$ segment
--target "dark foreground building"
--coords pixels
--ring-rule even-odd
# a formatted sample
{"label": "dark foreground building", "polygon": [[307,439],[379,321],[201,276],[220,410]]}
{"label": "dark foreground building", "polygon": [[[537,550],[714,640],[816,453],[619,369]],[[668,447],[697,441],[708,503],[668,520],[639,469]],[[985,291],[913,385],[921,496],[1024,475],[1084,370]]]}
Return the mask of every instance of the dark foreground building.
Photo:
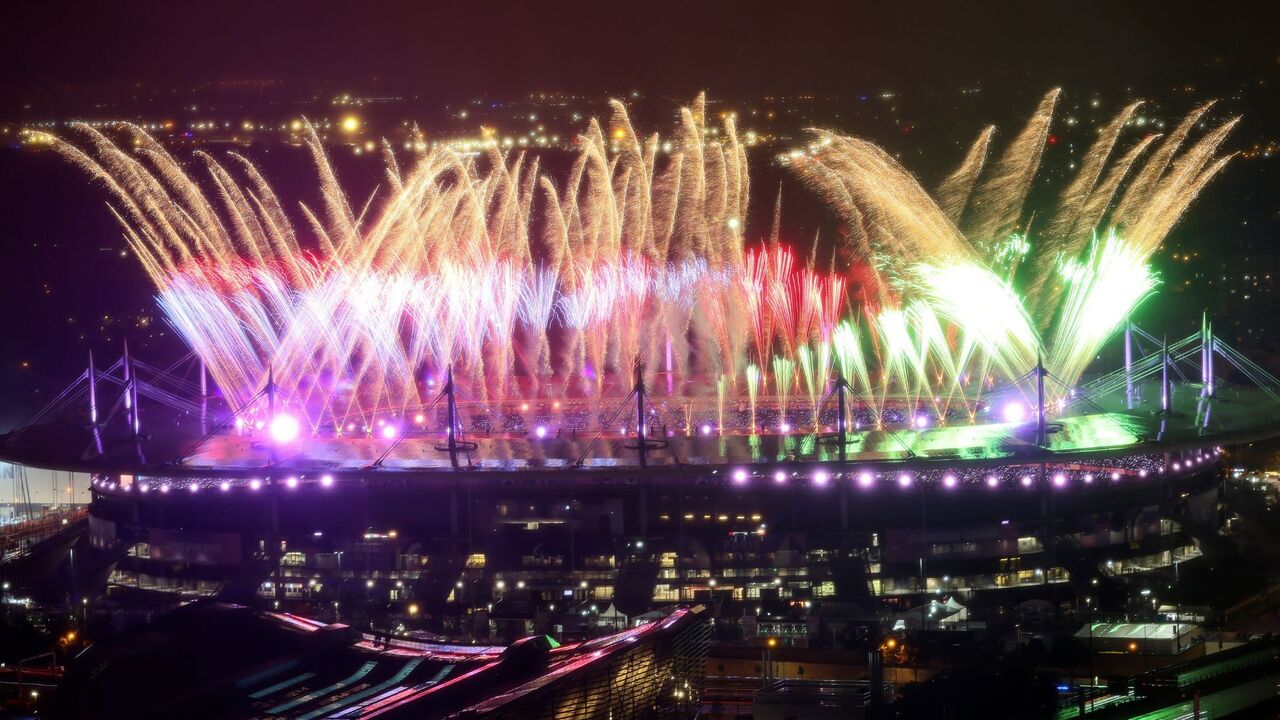
{"label": "dark foreground building", "polygon": [[636,627],[587,641],[561,644],[544,635],[528,636],[508,646],[455,645],[391,640],[337,624],[325,624],[284,613],[264,612],[218,603],[198,603],[171,613],[143,632],[91,646],[64,681],[57,713],[62,717],[195,718],[430,718],[453,717],[486,718],[639,717],[688,716],[700,680],[709,629],[703,608],[677,610]]}

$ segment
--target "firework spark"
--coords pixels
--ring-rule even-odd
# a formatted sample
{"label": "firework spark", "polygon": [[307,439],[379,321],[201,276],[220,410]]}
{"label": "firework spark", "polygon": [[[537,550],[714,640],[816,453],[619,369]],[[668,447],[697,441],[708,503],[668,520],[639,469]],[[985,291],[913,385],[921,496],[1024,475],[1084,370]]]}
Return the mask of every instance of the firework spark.
{"label": "firework spark", "polygon": [[464,399],[498,409],[564,399],[590,406],[626,393],[634,359],[669,373],[667,397],[687,419],[725,429],[727,405],[747,399],[753,429],[767,397],[781,427],[803,422],[816,429],[831,380],[843,377],[877,418],[892,404],[945,417],[956,402],[972,417],[979,398],[966,392],[969,377],[1020,378],[1041,356],[1066,383],[1076,382],[1099,347],[1157,283],[1145,263],[1199,191],[1228,161],[1216,154],[1235,121],[1220,125],[1183,150],[1187,138],[1209,109],[1199,107],[1141,163],[1152,136],[1110,160],[1138,104],[1127,106],[1100,133],[1037,239],[1024,204],[1039,167],[1059,93],[1046,94],[1028,123],[989,168],[986,160],[995,128],[985,128],[934,198],[891,156],[865,140],[817,130],[816,151],[787,161],[806,185],[820,193],[851,232],[844,240],[871,266],[874,305],[853,301],[847,271],[819,271],[780,241],[780,194],[768,241],[751,247],[744,237],[750,190],[747,154],[731,117],[717,133],[708,132],[704,96],[685,109],[662,160],[659,135],[640,136],[622,104],[613,102],[607,128],[591,120],[564,177],[544,175],[536,156],[489,147],[477,158],[434,147],[403,166],[384,145],[386,190],[359,203],[345,193],[316,129],[304,123],[305,145],[314,163],[321,204],[289,211],[252,161],[232,152],[223,160],[199,151],[189,166],[136,126],[121,125],[118,140],[82,124],[53,146],[107,188],[129,245],[154,283],[168,321],[204,362],[233,405],[243,406],[273,377],[283,393],[282,401],[318,428],[370,427],[380,415],[417,413],[432,403],[435,381],[452,365]]}

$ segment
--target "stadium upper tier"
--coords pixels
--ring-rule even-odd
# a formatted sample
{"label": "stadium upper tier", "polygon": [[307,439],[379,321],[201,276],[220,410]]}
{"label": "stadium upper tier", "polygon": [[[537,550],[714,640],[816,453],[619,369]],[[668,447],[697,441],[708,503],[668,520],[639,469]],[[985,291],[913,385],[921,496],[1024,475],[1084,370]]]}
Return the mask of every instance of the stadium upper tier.
{"label": "stadium upper tier", "polygon": [[[630,426],[596,423],[566,427],[562,420],[580,416],[577,408],[524,412],[524,427],[485,431],[462,428],[451,458],[446,424],[403,418],[393,432],[340,432],[329,427],[282,440],[267,427],[201,422],[196,414],[144,407],[141,414],[149,431],[134,437],[128,427],[104,426],[96,429],[81,418],[63,418],[11,433],[0,442],[0,457],[28,465],[111,474],[169,477],[283,480],[290,476],[302,483],[387,476],[406,477],[456,476],[499,477],[513,473],[567,478],[573,475],[683,481],[719,474],[727,481],[760,476],[783,482],[792,477],[821,483],[836,473],[915,471],[940,473],[950,469],[993,467],[1016,468],[1026,465],[1080,463],[1105,465],[1108,458],[1148,456],[1245,442],[1280,434],[1280,407],[1264,389],[1219,385],[1213,399],[1202,399],[1198,385],[1175,387],[1169,412],[1160,412],[1158,402],[1126,403],[1124,391],[1078,399],[1046,415],[1042,437],[1035,407],[1020,399],[994,400],[971,416],[938,418],[921,410],[898,419],[849,423],[844,434],[844,459],[840,457],[841,434],[833,425],[785,428],[775,406],[756,410],[772,418],[756,433],[698,422],[680,423],[654,407],[645,433],[643,467],[634,406]],[[1159,398],[1159,385],[1138,385],[1134,394]]]}

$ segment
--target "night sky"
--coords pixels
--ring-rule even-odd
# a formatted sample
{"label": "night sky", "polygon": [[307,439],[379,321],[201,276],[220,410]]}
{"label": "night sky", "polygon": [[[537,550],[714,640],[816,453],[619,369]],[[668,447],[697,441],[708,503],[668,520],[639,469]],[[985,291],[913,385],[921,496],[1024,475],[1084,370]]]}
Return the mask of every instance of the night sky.
{"label": "night sky", "polygon": [[8,91],[18,97],[63,84],[82,86],[137,83],[187,85],[201,81],[269,78],[337,84],[383,82],[443,96],[547,90],[608,91],[633,88],[684,95],[709,85],[725,93],[752,92],[847,91],[851,85],[899,83],[906,89],[975,81],[990,84],[1087,81],[1109,76],[1137,84],[1159,84],[1213,66],[1233,75],[1275,66],[1278,57],[1276,4],[1264,2],[755,2],[563,2],[205,2],[11,2],[4,11],[8,36],[0,46]]}

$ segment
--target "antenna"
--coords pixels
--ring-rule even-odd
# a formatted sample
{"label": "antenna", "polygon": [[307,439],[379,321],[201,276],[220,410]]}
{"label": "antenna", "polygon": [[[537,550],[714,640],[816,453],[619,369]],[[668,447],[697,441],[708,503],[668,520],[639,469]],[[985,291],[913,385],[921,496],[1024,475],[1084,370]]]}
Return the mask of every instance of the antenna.
{"label": "antenna", "polygon": [[1043,446],[1047,443],[1044,381],[1046,372],[1042,362],[1041,356],[1037,355],[1036,375],[1037,381],[1037,424],[1036,445]]}
{"label": "antenna", "polygon": [[88,374],[89,412],[90,425],[96,430],[98,423],[97,396],[96,389],[96,373],[92,350],[89,351]]}
{"label": "antenna", "polygon": [[640,467],[645,468],[647,464],[647,445],[645,435],[645,419],[644,407],[646,390],[643,377],[644,366],[638,356],[634,364],[634,392],[636,399],[637,423],[636,427],[638,456]]}
{"label": "antenna", "polygon": [[842,375],[837,378],[836,385],[838,408],[837,429],[839,446],[838,450],[839,462],[843,464],[847,461],[847,424],[846,395],[849,389],[849,385],[846,379]]}

